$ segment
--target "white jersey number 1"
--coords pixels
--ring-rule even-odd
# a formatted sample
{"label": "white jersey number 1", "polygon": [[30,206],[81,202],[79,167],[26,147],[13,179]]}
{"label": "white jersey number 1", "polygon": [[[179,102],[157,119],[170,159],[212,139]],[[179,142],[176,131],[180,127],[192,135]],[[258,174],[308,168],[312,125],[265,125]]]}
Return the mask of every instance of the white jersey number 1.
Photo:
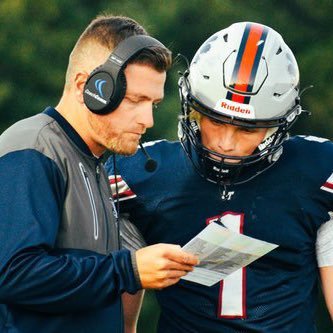
{"label": "white jersey number 1", "polygon": [[[246,268],[241,268],[230,275],[220,282],[219,302],[218,311],[218,317],[223,318],[246,318]],[[220,219],[221,217],[221,222],[229,229],[235,232],[243,234],[244,214],[230,212],[226,212],[220,217],[214,217],[207,219],[207,224]]]}

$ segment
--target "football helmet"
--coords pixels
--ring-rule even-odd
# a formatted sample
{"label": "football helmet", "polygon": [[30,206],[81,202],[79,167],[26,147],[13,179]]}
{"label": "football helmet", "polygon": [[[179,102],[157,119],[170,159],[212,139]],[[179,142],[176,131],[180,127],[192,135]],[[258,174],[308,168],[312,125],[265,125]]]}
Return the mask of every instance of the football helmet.
{"label": "football helmet", "polygon": [[[182,109],[179,118],[178,136],[185,151],[200,174],[208,180],[223,185],[240,184],[253,178],[274,164],[282,153],[282,144],[288,136],[288,131],[302,112],[299,94],[299,69],[293,53],[283,40],[279,33],[268,27],[257,23],[242,22],[234,24],[227,28],[216,33],[204,42],[195,55],[188,69],[181,77],[179,81],[179,89]],[[200,116],[206,116],[216,121],[242,127],[257,128],[268,128],[266,136],[251,155],[241,157],[224,155],[208,149],[201,144],[200,123]]]}

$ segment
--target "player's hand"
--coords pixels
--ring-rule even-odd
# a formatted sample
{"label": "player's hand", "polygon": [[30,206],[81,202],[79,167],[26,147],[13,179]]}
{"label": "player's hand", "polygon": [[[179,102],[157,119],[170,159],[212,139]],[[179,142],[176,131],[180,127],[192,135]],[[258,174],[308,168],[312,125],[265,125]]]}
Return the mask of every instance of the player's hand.
{"label": "player's hand", "polygon": [[160,289],[171,285],[177,283],[182,276],[193,270],[193,266],[199,264],[198,257],[183,251],[179,245],[163,244],[157,244],[155,245],[149,246],[136,251],[136,257],[138,270],[142,286],[145,289]]}

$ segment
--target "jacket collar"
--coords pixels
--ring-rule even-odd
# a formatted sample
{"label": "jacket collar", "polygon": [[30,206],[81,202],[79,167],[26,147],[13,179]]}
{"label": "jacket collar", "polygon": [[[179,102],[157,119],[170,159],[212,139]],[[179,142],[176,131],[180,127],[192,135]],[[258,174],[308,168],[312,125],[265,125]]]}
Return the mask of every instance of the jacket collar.
{"label": "jacket collar", "polygon": [[[96,159],[97,159],[92,153],[87,145],[84,141],[76,131],[71,125],[55,108],[51,107],[47,107],[42,113],[46,114],[54,119],[60,126],[74,143],[81,151],[87,155]],[[98,158],[101,159],[102,157]]]}

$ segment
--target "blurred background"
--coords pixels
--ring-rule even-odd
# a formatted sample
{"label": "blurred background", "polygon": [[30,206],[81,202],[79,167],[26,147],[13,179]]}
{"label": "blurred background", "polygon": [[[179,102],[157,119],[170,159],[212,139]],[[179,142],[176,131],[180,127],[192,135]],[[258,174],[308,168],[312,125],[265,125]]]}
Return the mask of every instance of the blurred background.
{"label": "blurred background", "polygon": [[[302,106],[313,114],[309,117],[304,115],[293,129],[293,134],[310,134],[333,139],[333,60],[333,27],[332,22],[333,0],[258,0],[254,1],[244,0],[166,0],[104,0],[0,0],[0,132],[19,119],[41,112],[48,105],[56,105],[62,93],[66,68],[69,54],[78,37],[92,18],[103,12],[132,17],[142,24],[150,34],[159,39],[173,51],[175,57],[179,52],[190,60],[198,48],[210,35],[237,21],[252,21],[269,25],[280,33],[294,52],[299,64],[301,75],[301,89],[313,85],[312,89],[307,90],[302,97]],[[148,132],[145,140],[161,138],[176,139],[177,114],[179,110],[179,105],[177,85],[178,73],[186,68],[185,61],[176,61],[168,77],[165,94],[165,99],[155,114],[156,126]],[[150,333],[155,331],[158,309],[153,293],[148,292],[140,318],[138,333]],[[317,317],[319,333],[332,332],[332,326],[321,297]]]}

